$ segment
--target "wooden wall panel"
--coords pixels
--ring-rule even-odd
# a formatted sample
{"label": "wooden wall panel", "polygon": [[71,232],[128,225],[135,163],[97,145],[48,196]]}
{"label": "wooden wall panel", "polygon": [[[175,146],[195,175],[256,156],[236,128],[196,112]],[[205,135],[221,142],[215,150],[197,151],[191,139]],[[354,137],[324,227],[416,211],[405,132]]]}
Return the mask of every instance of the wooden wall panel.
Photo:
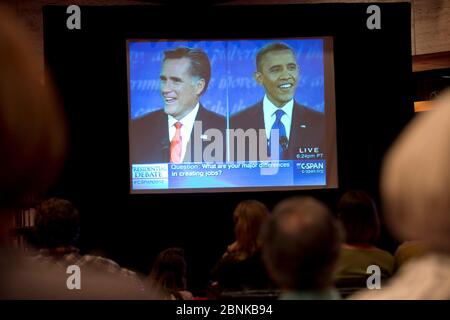
{"label": "wooden wall panel", "polygon": [[[366,3],[375,2],[381,2],[385,3],[394,2],[412,2],[412,23],[411,28],[412,50],[412,55],[420,55],[441,52],[450,52],[450,0],[339,0],[283,0],[279,1],[275,0],[233,0],[226,3],[230,5],[237,4],[265,4],[269,3],[276,4],[305,3],[351,3],[362,2]],[[43,44],[42,17],[41,6],[53,4],[62,5],[69,5],[74,2],[70,0],[13,0],[7,2],[16,10],[18,14],[32,33],[37,55],[39,55],[43,62]],[[75,2],[79,5],[122,5],[145,4],[145,1],[131,0],[110,0],[106,1],[98,0],[79,0]],[[439,66],[450,67],[450,61],[440,61]]]}
{"label": "wooden wall panel", "polygon": [[450,51],[450,0],[413,0],[412,7],[414,13],[413,26],[415,42],[413,44],[415,47],[415,54],[419,55],[424,54]]}

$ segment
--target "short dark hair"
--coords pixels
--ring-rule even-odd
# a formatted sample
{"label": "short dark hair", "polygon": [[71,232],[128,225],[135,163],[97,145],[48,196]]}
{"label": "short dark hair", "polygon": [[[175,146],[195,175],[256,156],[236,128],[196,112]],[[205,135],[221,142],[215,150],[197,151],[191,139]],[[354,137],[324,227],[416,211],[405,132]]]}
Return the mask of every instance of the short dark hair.
{"label": "short dark hair", "polygon": [[338,217],[345,229],[346,237],[346,243],[352,244],[359,243],[373,243],[378,239],[380,231],[380,222],[375,203],[371,197],[366,192],[359,190],[353,190],[345,193],[341,198],[338,205]]}
{"label": "short dark hair", "polygon": [[259,72],[261,69],[261,63],[263,58],[267,53],[275,51],[290,50],[293,54],[295,57],[295,53],[293,49],[288,45],[284,43],[280,42],[274,42],[268,44],[259,50],[256,56],[256,67]]}
{"label": "short dark hair", "polygon": [[205,80],[205,86],[201,94],[205,92],[208,86],[211,76],[211,65],[209,59],[207,55],[203,50],[197,48],[179,47],[177,49],[164,51],[164,57],[163,61],[170,59],[179,59],[186,58],[190,60],[190,69],[189,69],[191,76],[200,78]]}
{"label": "short dark hair", "polygon": [[69,246],[74,244],[79,233],[79,227],[80,219],[78,211],[70,201],[64,199],[52,198],[39,204],[36,209],[35,228],[39,242],[41,245],[47,248],[54,248],[62,246]]}
{"label": "short dark hair", "polygon": [[271,217],[263,230],[263,259],[274,281],[281,287],[293,290],[313,290],[325,288],[333,284],[333,272],[339,253],[341,242],[341,233],[338,223],[329,210],[325,205],[311,197],[295,197],[283,201],[276,206]]}

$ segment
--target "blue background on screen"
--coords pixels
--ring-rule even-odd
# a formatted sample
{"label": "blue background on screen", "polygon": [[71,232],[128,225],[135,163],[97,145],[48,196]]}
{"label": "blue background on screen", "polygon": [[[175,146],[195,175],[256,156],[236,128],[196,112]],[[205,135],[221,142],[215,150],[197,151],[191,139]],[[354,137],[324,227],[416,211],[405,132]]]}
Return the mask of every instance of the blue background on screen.
{"label": "blue background on screen", "polygon": [[[263,87],[257,84],[253,77],[256,67],[256,55],[259,49],[268,43],[278,41],[273,39],[269,40],[209,41],[129,41],[129,73],[131,120],[148,113],[163,108],[163,105],[159,90],[159,77],[164,51],[183,46],[203,49],[209,57],[212,67],[212,74],[208,89],[200,99],[201,103],[208,109],[225,116],[234,114],[262,100],[264,93]],[[323,39],[284,39],[280,41],[286,43],[294,49],[300,70],[300,77],[295,96],[296,101],[317,111],[324,112],[324,77],[323,54]]]}

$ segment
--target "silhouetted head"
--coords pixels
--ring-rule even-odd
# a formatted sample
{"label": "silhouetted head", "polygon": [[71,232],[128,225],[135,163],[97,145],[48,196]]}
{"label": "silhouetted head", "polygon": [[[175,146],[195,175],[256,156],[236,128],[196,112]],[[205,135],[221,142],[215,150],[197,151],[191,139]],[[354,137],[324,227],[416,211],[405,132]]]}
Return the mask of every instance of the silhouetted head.
{"label": "silhouetted head", "polygon": [[363,243],[373,244],[378,239],[380,231],[380,222],[375,203],[371,197],[366,192],[362,191],[354,190],[345,193],[341,198],[338,205],[338,217],[342,223],[345,229],[345,235],[346,243],[351,244],[365,244]]}
{"label": "silhouetted head", "polygon": [[71,246],[74,245],[79,235],[80,219],[78,211],[70,201],[64,199],[52,198],[43,202],[36,208],[35,227],[38,239],[41,245],[46,248],[51,248]]}
{"label": "silhouetted head", "polygon": [[266,206],[261,202],[254,200],[247,200],[239,203],[234,212],[233,215],[235,226],[235,234],[237,246],[236,251],[246,257],[250,256],[261,249],[261,241],[260,234],[262,226],[269,217],[269,212]]}
{"label": "silhouetted head", "polygon": [[156,258],[149,276],[149,280],[152,284],[168,291],[180,291],[186,289],[186,262],[184,256],[184,250],[180,248],[168,248],[160,253]]}
{"label": "silhouetted head", "polygon": [[336,220],[332,215],[327,207],[320,202],[310,197],[295,197],[280,202],[275,208],[272,216],[264,227],[263,238],[263,257],[269,273],[273,279],[283,290],[319,290],[331,286],[333,282],[333,272],[339,252],[341,243],[341,233]]}

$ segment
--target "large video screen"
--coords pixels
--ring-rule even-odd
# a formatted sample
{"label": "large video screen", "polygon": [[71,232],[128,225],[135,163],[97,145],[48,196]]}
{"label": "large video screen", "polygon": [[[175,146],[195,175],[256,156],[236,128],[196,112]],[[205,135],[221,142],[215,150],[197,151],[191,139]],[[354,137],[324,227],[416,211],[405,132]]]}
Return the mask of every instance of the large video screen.
{"label": "large video screen", "polygon": [[157,40],[151,39],[127,40],[129,116],[130,188],[131,193],[234,191],[334,188],[338,187],[337,170],[333,40],[330,36],[313,38],[214,40]]}

